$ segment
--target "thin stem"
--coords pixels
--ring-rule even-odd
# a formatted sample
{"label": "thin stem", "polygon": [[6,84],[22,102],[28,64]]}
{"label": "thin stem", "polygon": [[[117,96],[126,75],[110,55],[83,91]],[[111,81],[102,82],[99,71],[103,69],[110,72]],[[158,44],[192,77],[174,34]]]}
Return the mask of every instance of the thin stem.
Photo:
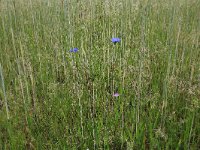
{"label": "thin stem", "polygon": [[9,121],[10,116],[9,118],[9,111],[8,106],[6,93],[4,81],[3,70],[1,64],[0,65],[0,75],[2,87],[3,92],[4,96],[4,104],[5,102],[6,112],[7,118]]}

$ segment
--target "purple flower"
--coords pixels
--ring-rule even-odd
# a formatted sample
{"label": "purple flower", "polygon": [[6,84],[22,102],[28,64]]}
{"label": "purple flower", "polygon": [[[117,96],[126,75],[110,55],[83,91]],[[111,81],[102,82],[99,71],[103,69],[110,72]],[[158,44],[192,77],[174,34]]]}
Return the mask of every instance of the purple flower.
{"label": "purple flower", "polygon": [[118,94],[117,92],[113,94],[113,97],[118,97],[119,96],[119,92]]}
{"label": "purple flower", "polygon": [[120,42],[122,40],[119,38],[112,38],[111,41],[115,44]]}
{"label": "purple flower", "polygon": [[71,51],[69,52],[73,52],[74,53],[78,51],[78,48],[73,48],[69,50]]}

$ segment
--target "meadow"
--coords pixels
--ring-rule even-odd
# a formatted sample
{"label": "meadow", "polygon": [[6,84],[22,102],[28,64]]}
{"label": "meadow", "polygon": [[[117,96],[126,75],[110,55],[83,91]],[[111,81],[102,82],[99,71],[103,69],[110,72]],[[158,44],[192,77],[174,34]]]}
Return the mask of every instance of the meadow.
{"label": "meadow", "polygon": [[[194,0],[27,0],[0,0],[0,149],[11,150],[23,149],[38,150],[46,149],[87,150],[107,149],[111,150],[174,149],[200,149],[200,143],[200,8],[200,0]],[[120,38],[115,41],[111,38]]]}

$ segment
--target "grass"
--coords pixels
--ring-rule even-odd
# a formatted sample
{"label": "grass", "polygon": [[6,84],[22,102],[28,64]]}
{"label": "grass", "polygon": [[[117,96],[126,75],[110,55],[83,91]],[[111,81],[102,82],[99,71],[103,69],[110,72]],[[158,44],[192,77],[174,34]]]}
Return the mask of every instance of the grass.
{"label": "grass", "polygon": [[[0,128],[0,149],[129,149],[198,149],[200,142],[200,39],[200,2],[196,0],[114,0],[108,1],[98,0],[68,1],[62,0],[58,1],[48,0],[44,1],[36,0],[25,1],[1,0],[0,5]],[[114,44],[110,40],[114,37],[119,37],[122,42]],[[76,47],[80,50],[75,53],[70,53],[69,50]],[[115,92],[119,92],[119,97],[112,97]]]}

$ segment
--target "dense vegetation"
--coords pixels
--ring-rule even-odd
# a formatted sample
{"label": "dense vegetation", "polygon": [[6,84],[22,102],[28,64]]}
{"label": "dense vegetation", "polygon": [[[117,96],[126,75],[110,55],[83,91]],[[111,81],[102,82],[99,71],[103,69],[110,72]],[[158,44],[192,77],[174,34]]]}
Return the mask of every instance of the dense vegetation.
{"label": "dense vegetation", "polygon": [[[200,0],[59,0],[0,0],[0,149],[122,149],[197,149],[200,145],[200,11]],[[112,43],[111,39],[115,37],[120,38],[119,43]],[[69,50],[74,48],[79,48],[74,51]]]}

